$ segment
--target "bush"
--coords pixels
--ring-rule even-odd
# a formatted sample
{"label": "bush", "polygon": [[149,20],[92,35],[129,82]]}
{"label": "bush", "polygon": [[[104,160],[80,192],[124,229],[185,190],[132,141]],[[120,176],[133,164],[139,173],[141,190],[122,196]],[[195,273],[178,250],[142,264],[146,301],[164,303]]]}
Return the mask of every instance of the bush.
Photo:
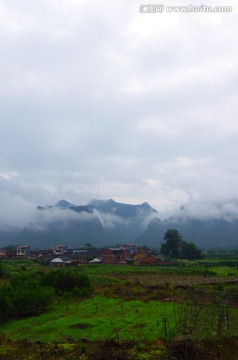
{"label": "bush", "polygon": [[8,318],[26,315],[40,311],[44,311],[45,307],[51,304],[53,297],[53,292],[51,289],[43,287],[40,282],[38,278],[33,278],[28,274],[13,276],[8,285],[2,286],[0,289],[0,318]]}
{"label": "bush", "polygon": [[78,295],[81,294],[81,296],[89,295],[92,289],[91,287],[91,283],[89,278],[86,274],[75,271],[53,270],[44,274],[42,280],[43,284],[49,286],[53,287],[57,293],[62,292],[70,292],[74,293]]}
{"label": "bush", "polygon": [[0,261],[0,278],[3,278],[5,275],[5,269],[3,268],[2,261]]}

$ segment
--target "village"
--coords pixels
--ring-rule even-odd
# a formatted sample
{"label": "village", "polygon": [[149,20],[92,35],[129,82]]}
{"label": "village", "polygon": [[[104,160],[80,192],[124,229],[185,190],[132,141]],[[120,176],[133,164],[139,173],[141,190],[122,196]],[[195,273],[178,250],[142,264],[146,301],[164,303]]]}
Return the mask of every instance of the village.
{"label": "village", "polygon": [[178,262],[175,260],[166,260],[161,256],[154,252],[147,246],[138,247],[134,244],[125,244],[121,246],[104,248],[102,249],[94,247],[90,245],[83,248],[75,249],[69,249],[66,244],[57,244],[51,248],[39,250],[31,249],[31,245],[10,246],[0,249],[0,259],[25,259],[38,260],[53,266],[73,266],[92,264],[119,264],[124,265],[128,264],[141,265],[174,265]]}

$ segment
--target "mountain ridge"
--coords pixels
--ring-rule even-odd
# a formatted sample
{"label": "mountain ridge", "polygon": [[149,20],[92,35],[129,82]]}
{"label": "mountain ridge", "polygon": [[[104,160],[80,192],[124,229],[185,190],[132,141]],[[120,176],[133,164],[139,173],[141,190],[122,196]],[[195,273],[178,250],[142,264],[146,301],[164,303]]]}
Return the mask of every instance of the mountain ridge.
{"label": "mountain ridge", "polygon": [[238,210],[238,203],[235,201],[214,206],[211,213],[216,215],[212,218],[206,217],[202,214],[204,218],[200,218],[196,215],[201,209],[197,208],[193,205],[191,214],[194,216],[189,216],[189,207],[181,207],[179,212],[165,219],[161,220],[158,211],[152,207],[146,202],[134,205],[117,202],[112,199],[106,200],[101,200],[95,199],[84,205],[73,204],[61,198],[55,205],[38,206],[36,207],[33,219],[29,219],[29,223],[23,227],[18,229],[0,229],[0,247],[10,244],[23,244],[32,245],[32,247],[50,247],[57,243],[64,243],[74,247],[80,247],[89,242],[95,246],[100,247],[129,242],[134,242],[140,245],[147,245],[153,247],[159,247],[163,240],[163,236],[168,229],[177,229],[182,235],[185,241],[191,241],[204,248],[218,246],[233,246],[238,245]]}

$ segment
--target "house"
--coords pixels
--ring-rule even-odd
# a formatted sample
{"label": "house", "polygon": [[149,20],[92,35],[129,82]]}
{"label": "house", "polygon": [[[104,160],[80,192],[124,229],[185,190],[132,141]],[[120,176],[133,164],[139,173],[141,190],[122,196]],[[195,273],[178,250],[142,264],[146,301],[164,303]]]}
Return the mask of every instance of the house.
{"label": "house", "polygon": [[89,264],[99,264],[103,262],[99,259],[97,258],[96,258],[95,258],[91,260],[90,259]]}
{"label": "house", "polygon": [[61,265],[65,264],[64,263],[63,259],[59,258],[56,258],[52,259],[50,263],[53,265],[57,266]]}
{"label": "house", "polygon": [[139,261],[145,257],[148,256],[143,253],[139,253],[135,255],[134,256],[134,263],[135,265],[139,265]]}
{"label": "house", "polygon": [[137,260],[139,265],[152,265],[163,264],[163,259],[159,256],[157,256],[151,254],[144,256]]}
{"label": "house", "polygon": [[53,253],[56,255],[62,255],[67,252],[67,245],[63,244],[57,244],[59,245],[55,245],[53,248]]}
{"label": "house", "polygon": [[30,248],[32,247],[28,246],[24,245],[25,246],[17,246],[16,250],[16,254],[17,258],[26,258],[30,256]]}
{"label": "house", "polygon": [[71,264],[72,264],[72,263],[71,259],[67,256],[63,255],[62,257],[61,255],[61,259],[65,262],[63,263],[69,265]]}
{"label": "house", "polygon": [[[72,265],[87,264],[88,262],[88,250],[82,249],[68,249],[67,252],[64,253],[64,256],[67,256],[71,261]],[[62,259],[62,256],[61,257]]]}
{"label": "house", "polygon": [[59,258],[60,257],[52,259],[50,262],[50,264],[59,266],[60,265],[70,265],[71,263],[71,262],[70,258],[69,258],[65,256],[62,256]]}
{"label": "house", "polygon": [[5,249],[0,249],[0,258],[7,258],[7,250]]}
{"label": "house", "polygon": [[122,245],[123,248],[127,250],[131,257],[133,257],[136,253],[136,244],[134,243],[130,243],[128,244],[129,243]]}
{"label": "house", "polygon": [[137,253],[141,253],[145,255],[150,254],[151,252],[151,248],[145,245],[141,246],[137,246]]}
{"label": "house", "polygon": [[6,257],[9,258],[16,258],[16,247],[10,247],[12,246],[6,248]]}
{"label": "house", "polygon": [[71,249],[67,251],[68,252],[64,254],[67,255],[71,260],[75,261],[79,260],[83,261],[87,260],[88,256],[88,250],[82,249]]}
{"label": "house", "polygon": [[128,257],[128,252],[125,248],[121,247],[117,248],[107,248],[102,250],[102,262],[105,264],[113,264],[122,263],[120,264],[126,263],[129,256]]}
{"label": "house", "polygon": [[47,259],[51,257],[53,252],[51,251],[53,250],[46,249],[44,250],[32,250],[31,253],[31,259]]}

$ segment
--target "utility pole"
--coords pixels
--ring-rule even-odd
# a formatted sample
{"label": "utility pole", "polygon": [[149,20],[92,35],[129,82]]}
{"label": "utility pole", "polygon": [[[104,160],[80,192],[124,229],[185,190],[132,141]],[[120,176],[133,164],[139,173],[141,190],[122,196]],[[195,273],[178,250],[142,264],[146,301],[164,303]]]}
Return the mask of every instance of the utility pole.
{"label": "utility pole", "polygon": [[182,240],[182,236],[180,233],[179,238],[179,261],[180,265],[183,265],[183,245]]}

